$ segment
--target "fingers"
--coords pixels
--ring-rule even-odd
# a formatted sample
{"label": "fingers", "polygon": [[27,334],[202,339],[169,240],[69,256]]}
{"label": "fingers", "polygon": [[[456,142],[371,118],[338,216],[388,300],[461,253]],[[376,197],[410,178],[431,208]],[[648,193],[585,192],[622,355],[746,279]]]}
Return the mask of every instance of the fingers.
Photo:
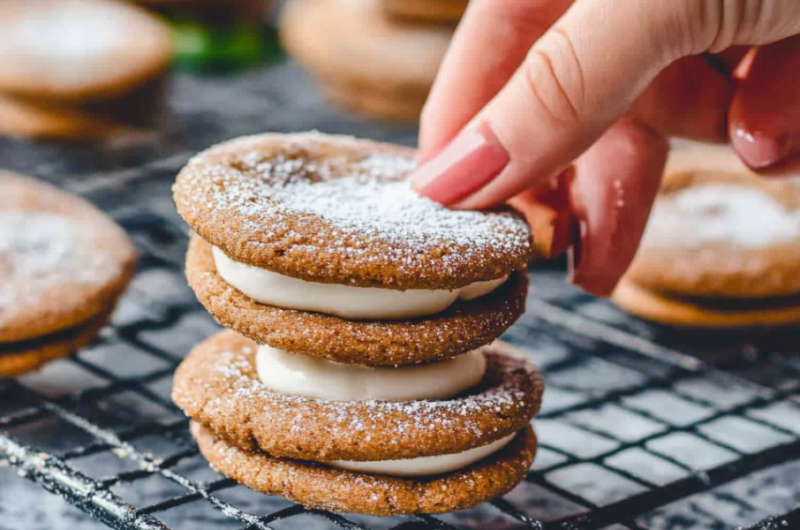
{"label": "fingers", "polygon": [[636,252],[658,189],[668,151],[668,143],[660,134],[634,120],[626,119],[615,124],[576,162],[576,175],[571,187],[571,202],[579,225],[579,238],[573,251],[571,280],[588,292],[602,296],[610,295],[619,280],[630,264]]}
{"label": "fingers", "polygon": [[574,168],[570,167],[564,172],[538,188],[531,188],[512,198],[509,203],[525,214],[527,221],[535,235],[534,244],[537,253],[548,260],[561,255],[574,243],[577,226],[570,204],[570,191],[574,175]]}
{"label": "fingers", "polygon": [[[676,58],[675,31],[682,31],[680,21],[684,13],[677,2],[630,2],[622,0],[609,0],[602,2],[578,2],[535,44],[522,65],[503,89],[442,152],[415,172],[415,184],[420,192],[443,203],[463,208],[486,208],[503,202],[527,188],[537,186],[566,167],[597,139],[607,127],[626,111],[634,100],[662,69]],[[447,165],[442,159],[464,160],[467,156],[475,160],[492,158],[495,163],[483,165],[483,172],[471,170],[468,165]],[[498,169],[501,159],[496,153],[506,152],[506,163]],[[482,141],[475,141],[475,133],[482,137]]]}
{"label": "fingers", "polygon": [[742,79],[733,99],[729,115],[729,134],[734,148],[742,160],[752,169],[767,174],[782,175],[797,171],[800,167],[800,93],[796,81],[800,66],[800,35],[763,47],[756,53],[746,78]]}
{"label": "fingers", "polygon": [[531,46],[566,10],[573,0],[473,0],[455,35],[438,75],[421,118],[420,133],[420,160],[426,160],[445,145],[482,108],[499,92],[520,65]]}
{"label": "fingers", "polygon": [[[677,61],[663,70],[632,106],[631,114],[658,131],[665,136],[671,136],[709,142],[725,142],[728,137],[727,125],[728,111],[735,88],[735,83],[730,74],[730,70],[723,72],[703,56],[692,56]],[[722,67],[727,68],[722,64],[729,56],[724,59],[718,58]]]}

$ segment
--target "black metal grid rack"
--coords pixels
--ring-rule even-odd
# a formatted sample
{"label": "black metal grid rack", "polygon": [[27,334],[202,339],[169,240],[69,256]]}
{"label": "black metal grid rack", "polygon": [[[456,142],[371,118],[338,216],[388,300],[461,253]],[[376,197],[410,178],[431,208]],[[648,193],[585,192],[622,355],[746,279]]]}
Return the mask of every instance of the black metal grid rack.
{"label": "black metal grid rack", "polygon": [[[106,146],[102,152],[32,146],[15,142],[0,143],[3,163],[42,177],[88,197],[114,216],[134,236],[141,254],[139,273],[113,320],[96,345],[20,380],[0,382],[0,469],[0,506],[0,528],[35,528],[37,519],[9,513],[11,504],[22,504],[21,512],[33,512],[50,497],[36,488],[19,494],[15,474],[50,491],[101,522],[118,529],[216,528],[271,529],[454,529],[730,529],[742,525],[763,529],[800,529],[800,361],[795,330],[742,335],[693,333],[651,326],[623,315],[607,302],[594,299],[566,285],[559,271],[535,269],[527,314],[505,337],[531,354],[547,376],[544,411],[534,423],[542,447],[527,480],[506,497],[468,511],[440,516],[383,519],[306,510],[282,499],[257,494],[209,470],[188,435],[186,420],[169,400],[172,371],[188,349],[218,329],[187,288],[181,273],[187,231],[173,210],[169,190],[173,176],[193,150],[237,134],[270,130],[322,129],[412,142],[413,131],[366,125],[337,114],[324,105],[301,72],[291,65],[282,65],[227,81],[180,78],[172,94],[173,123],[163,137],[140,140],[133,146]],[[75,510],[56,519],[72,529],[91,524]]]}

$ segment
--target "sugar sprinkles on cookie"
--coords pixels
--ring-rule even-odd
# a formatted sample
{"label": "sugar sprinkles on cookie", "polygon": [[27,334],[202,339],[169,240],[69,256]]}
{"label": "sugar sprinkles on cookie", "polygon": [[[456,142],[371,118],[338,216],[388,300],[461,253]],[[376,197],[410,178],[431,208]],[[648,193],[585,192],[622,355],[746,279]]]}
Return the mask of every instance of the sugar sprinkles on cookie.
{"label": "sugar sprinkles on cookie", "polygon": [[670,157],[661,191],[657,199],[637,257],[616,290],[613,298],[618,305],[634,314],[662,323],[694,327],[749,327],[793,324],[800,321],[800,219],[800,189],[792,181],[768,181],[752,173],[731,153],[721,149],[695,148],[676,151]]}
{"label": "sugar sprinkles on cookie", "polygon": [[454,212],[414,193],[407,178],[415,164],[412,149],[347,137],[302,133],[285,135],[267,134],[233,140],[200,153],[179,173],[173,190],[178,211],[197,234],[190,243],[186,267],[188,282],[207,311],[232,331],[222,332],[196,347],[177,370],[172,398],[193,421],[192,432],[206,458],[219,471],[256,490],[285,497],[310,507],[379,515],[435,513],[466,508],[505,493],[523,478],[535,456],[536,439],[528,424],[539,409],[544,384],[537,370],[509,346],[495,341],[524,311],[532,235],[523,217],[508,207],[489,212]]}
{"label": "sugar sprinkles on cookie", "polygon": [[4,279],[0,286],[0,378],[19,375],[34,369],[53,359],[64,357],[89,344],[108,320],[119,298],[132,278],[135,264],[135,250],[129,238],[120,227],[93,206],[78,198],[29,178],[0,171],[0,271]]}

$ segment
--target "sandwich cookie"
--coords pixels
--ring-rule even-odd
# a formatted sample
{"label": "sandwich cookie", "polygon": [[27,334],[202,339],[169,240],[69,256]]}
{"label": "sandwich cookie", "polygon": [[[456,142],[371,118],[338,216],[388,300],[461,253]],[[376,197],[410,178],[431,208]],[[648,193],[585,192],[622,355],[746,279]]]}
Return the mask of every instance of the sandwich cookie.
{"label": "sandwich cookie", "polygon": [[[523,478],[532,461],[537,444],[528,424],[540,408],[543,385],[540,374],[508,345],[496,342],[442,366],[434,365],[396,369],[344,366],[312,359],[295,361],[229,331],[225,331],[200,344],[183,362],[176,373],[172,399],[196,422],[192,430],[207,460],[221,472],[258,491],[281,495],[310,507],[379,515],[434,513],[464,509],[507,492]],[[299,363],[312,363],[312,367],[305,366],[304,377],[281,381]],[[435,377],[441,384],[438,390],[425,383]],[[383,384],[364,384],[374,377]]]}
{"label": "sandwich cookie", "polygon": [[0,173],[0,272],[4,280],[0,286],[0,376],[13,376],[32,369],[52,359],[65,356],[88,344],[108,319],[118,299],[132,278],[135,265],[135,251],[132,243],[122,229],[101,212],[83,200],[31,179],[8,173]]}
{"label": "sandwich cookie", "polygon": [[463,15],[468,5],[468,0],[381,0],[380,4],[385,13],[391,16],[399,18],[422,22],[457,23]]}
{"label": "sandwich cookie", "polygon": [[750,172],[732,152],[722,149],[696,148],[674,151],[669,161],[663,185],[654,207],[637,256],[613,297],[621,307],[646,318],[669,324],[717,327],[785,324],[800,321],[800,279],[796,272],[800,267],[800,186],[790,181],[765,180]]}
{"label": "sandwich cookie", "polygon": [[315,357],[373,366],[420,363],[450,358],[492,341],[523,313],[527,286],[526,266],[532,250],[531,232],[523,217],[508,208],[491,212],[451,211],[414,193],[407,178],[414,165],[414,150],[347,137],[308,133],[288,135],[269,134],[233,140],[198,155],[182,170],[173,189],[178,211],[197,234],[187,254],[187,277],[198,298],[219,322],[262,344]]}
{"label": "sandwich cookie", "polygon": [[321,81],[323,91],[334,103],[367,116],[408,121],[417,121],[453,34],[453,27],[409,24],[386,16],[380,0],[295,0],[287,5],[280,24],[281,40],[291,55]]}
{"label": "sandwich cookie", "polygon": [[172,59],[172,44],[169,29],[146,11],[128,4],[107,0],[38,0],[34,2],[7,2],[0,4],[0,53],[5,59],[0,66],[0,92],[41,100],[80,101],[117,98],[165,72]]}
{"label": "sandwich cookie", "polygon": [[7,59],[0,64],[0,132],[11,135],[45,138],[88,140],[126,131],[133,127],[152,126],[161,112],[167,71],[172,59],[172,44],[170,30],[155,17],[135,6],[108,0],[43,0],[34,2],[0,3],[0,55]]}

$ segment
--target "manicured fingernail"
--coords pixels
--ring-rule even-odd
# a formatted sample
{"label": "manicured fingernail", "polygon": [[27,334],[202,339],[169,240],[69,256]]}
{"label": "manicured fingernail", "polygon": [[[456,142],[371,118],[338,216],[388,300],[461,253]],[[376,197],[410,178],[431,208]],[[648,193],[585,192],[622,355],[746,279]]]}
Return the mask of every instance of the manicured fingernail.
{"label": "manicured fingernail", "polygon": [[775,138],[756,132],[751,132],[741,127],[734,126],[732,130],[731,139],[734,149],[747,165],[756,169],[766,168],[779,162],[789,155],[792,149],[791,136],[785,135]]}
{"label": "manicured fingernail", "polygon": [[453,204],[466,198],[483,187],[503,170],[509,162],[509,155],[487,123],[484,122],[464,130],[446,147],[434,157],[415,171],[412,179],[417,190],[432,199],[445,204]]}

